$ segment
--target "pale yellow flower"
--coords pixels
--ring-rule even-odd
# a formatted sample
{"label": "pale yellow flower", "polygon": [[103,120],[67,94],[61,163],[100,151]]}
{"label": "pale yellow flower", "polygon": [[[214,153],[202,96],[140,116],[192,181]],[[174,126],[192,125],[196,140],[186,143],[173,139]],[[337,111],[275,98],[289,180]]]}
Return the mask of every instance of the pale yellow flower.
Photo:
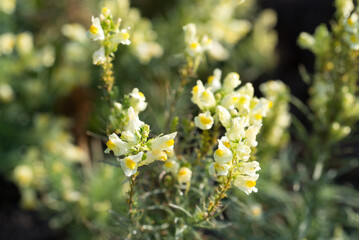
{"label": "pale yellow flower", "polygon": [[229,142],[224,141],[220,140],[219,139],[219,144],[218,148],[214,153],[214,158],[216,162],[221,164],[226,163],[227,163],[233,159],[233,154],[231,150],[227,147]]}
{"label": "pale yellow flower", "polygon": [[105,49],[106,48],[102,47],[101,48],[94,52],[93,57],[93,64],[96,65],[100,65],[105,63],[106,62]]}
{"label": "pale yellow flower", "polygon": [[179,169],[178,176],[178,182],[181,184],[186,183],[188,184],[191,180],[192,175],[192,171],[188,168],[187,167],[183,167]]}
{"label": "pale yellow flower", "polygon": [[174,174],[177,173],[179,166],[178,162],[174,160],[167,160],[163,165],[163,167],[166,172],[170,172]]}
{"label": "pale yellow flower", "polygon": [[103,28],[102,29],[101,23],[99,18],[92,17],[92,25],[90,27],[89,31],[87,32],[87,36],[91,39],[95,41],[101,41],[105,39]]}
{"label": "pale yellow flower", "polygon": [[235,186],[246,193],[248,195],[252,192],[257,192],[258,190],[256,187],[256,182],[258,179],[259,175],[257,174],[253,175],[255,176],[250,176],[240,175],[235,178],[234,182],[234,186]]}
{"label": "pale yellow flower", "polygon": [[213,176],[226,176],[228,174],[229,170],[229,165],[222,163],[222,164],[217,162],[213,162],[209,167],[209,174]]}
{"label": "pale yellow flower", "polygon": [[145,110],[147,106],[147,104],[145,101],[146,99],[143,93],[138,90],[138,88],[134,88],[130,94],[129,93],[130,99],[130,103],[133,108],[137,114]]}
{"label": "pale yellow flower", "polygon": [[15,168],[14,173],[14,177],[16,181],[21,186],[26,187],[30,185],[33,181],[34,180],[34,176],[32,168],[28,166],[24,165],[19,165]]}
{"label": "pale yellow flower", "polygon": [[208,111],[204,113],[201,113],[196,117],[194,119],[195,126],[203,130],[207,130],[211,128],[213,126],[214,120],[209,111]]}
{"label": "pale yellow flower", "polygon": [[214,74],[208,77],[206,86],[211,89],[211,91],[215,92],[217,90],[221,88],[221,79],[222,71],[220,69],[216,68],[213,73]]}
{"label": "pale yellow flower", "polygon": [[140,153],[126,157],[122,159],[121,160],[121,166],[126,176],[129,177],[133,175],[137,172],[138,164],[141,160],[143,155],[143,152],[140,152]]}
{"label": "pale yellow flower", "polygon": [[230,112],[225,108],[219,105],[220,106],[217,106],[216,112],[218,116],[219,120],[221,123],[225,128],[230,128],[231,124],[231,120],[232,118]]}
{"label": "pale yellow flower", "polygon": [[226,92],[229,93],[231,92],[241,84],[241,81],[239,79],[240,77],[238,73],[233,72],[231,73],[230,73],[225,77],[222,89]]}
{"label": "pale yellow flower", "polygon": [[123,141],[114,133],[109,136],[109,139],[106,144],[107,146],[105,153],[110,153],[108,152],[113,151],[114,155],[117,156],[127,155],[129,153],[130,149],[130,145],[127,143]]}

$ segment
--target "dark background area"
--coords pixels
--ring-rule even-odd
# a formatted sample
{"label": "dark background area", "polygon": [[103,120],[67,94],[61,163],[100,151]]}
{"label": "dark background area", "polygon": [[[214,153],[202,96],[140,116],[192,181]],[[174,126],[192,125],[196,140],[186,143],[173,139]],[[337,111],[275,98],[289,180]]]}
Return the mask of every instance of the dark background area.
{"label": "dark background area", "polygon": [[[276,28],[278,35],[278,44],[277,49],[279,60],[277,68],[271,73],[265,76],[261,76],[259,82],[271,79],[280,79],[289,85],[293,94],[305,102],[308,97],[307,92],[307,87],[301,79],[298,69],[299,64],[303,64],[310,73],[313,72],[314,60],[313,54],[308,51],[300,49],[297,45],[297,36],[303,31],[313,33],[316,27],[321,23],[328,23],[334,13],[333,0],[259,0],[261,8],[272,8],[278,13],[278,22]],[[27,212],[19,209],[20,194],[15,185],[9,182],[0,175],[0,186],[1,190],[0,207],[0,239],[63,239],[59,233],[50,230],[46,222],[42,221],[39,215],[35,212]],[[143,14],[148,16],[151,14],[159,14],[164,9],[169,8],[173,5],[175,1],[151,1],[139,0],[133,2],[135,6],[144,9]],[[151,10],[156,9],[157,13]],[[165,6],[161,5],[165,3]]]}
{"label": "dark background area", "polygon": [[278,39],[277,52],[279,56],[279,60],[278,65],[274,72],[268,76],[264,76],[265,80],[272,79],[279,79],[285,82],[291,88],[291,92],[296,96],[305,101],[308,97],[307,92],[307,87],[302,80],[298,70],[298,66],[303,64],[309,73],[313,73],[314,67],[314,55],[309,51],[301,49],[297,44],[297,39],[300,33],[303,32],[314,33],[316,27],[322,23],[328,24],[335,11],[333,0],[258,0],[262,8],[273,8],[277,13],[278,20],[276,28],[278,35]]}

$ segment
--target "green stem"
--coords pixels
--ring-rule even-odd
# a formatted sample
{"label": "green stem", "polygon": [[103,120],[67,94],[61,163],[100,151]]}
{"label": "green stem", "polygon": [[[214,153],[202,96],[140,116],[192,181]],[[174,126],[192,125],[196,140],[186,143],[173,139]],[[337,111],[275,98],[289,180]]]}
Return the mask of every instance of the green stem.
{"label": "green stem", "polygon": [[129,214],[132,219],[135,212],[133,208],[134,200],[135,186],[136,182],[136,178],[138,174],[136,173],[130,177],[130,189],[128,193],[128,198],[127,200],[129,208]]}
{"label": "green stem", "polygon": [[207,209],[202,215],[201,219],[198,220],[193,223],[194,224],[198,224],[208,220],[212,218],[215,214],[217,210],[221,203],[221,200],[225,198],[226,196],[226,191],[230,189],[231,188],[232,176],[233,173],[231,169],[226,178],[226,181],[218,186],[215,191],[219,193],[215,196],[215,199],[211,200]]}

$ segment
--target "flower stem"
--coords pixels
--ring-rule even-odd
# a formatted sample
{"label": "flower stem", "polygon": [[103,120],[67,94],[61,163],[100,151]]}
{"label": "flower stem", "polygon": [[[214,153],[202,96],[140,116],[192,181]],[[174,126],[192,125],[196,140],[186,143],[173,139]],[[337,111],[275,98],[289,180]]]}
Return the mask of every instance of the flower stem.
{"label": "flower stem", "polygon": [[132,218],[135,212],[133,208],[134,200],[135,186],[136,182],[136,178],[138,174],[137,173],[133,175],[132,175],[130,179],[130,189],[128,193],[128,198],[127,200],[129,208],[129,214],[131,217]]}
{"label": "flower stem", "polygon": [[232,171],[231,169],[227,176],[225,181],[218,186],[215,191],[217,193],[214,199],[210,201],[210,202],[207,209],[202,215],[200,219],[193,223],[196,224],[200,223],[206,221],[207,221],[212,218],[215,214],[217,210],[221,203],[221,200],[226,197],[226,191],[230,189],[231,188],[232,176]]}

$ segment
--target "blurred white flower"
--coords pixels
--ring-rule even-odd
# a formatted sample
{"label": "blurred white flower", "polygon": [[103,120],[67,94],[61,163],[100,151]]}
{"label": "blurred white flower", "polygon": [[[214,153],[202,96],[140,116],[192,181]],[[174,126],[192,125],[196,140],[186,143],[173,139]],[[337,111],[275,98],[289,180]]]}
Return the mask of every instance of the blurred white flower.
{"label": "blurred white flower", "polygon": [[101,48],[94,52],[93,57],[93,64],[96,65],[100,65],[105,63],[106,61],[105,51],[104,47],[101,47]]}

